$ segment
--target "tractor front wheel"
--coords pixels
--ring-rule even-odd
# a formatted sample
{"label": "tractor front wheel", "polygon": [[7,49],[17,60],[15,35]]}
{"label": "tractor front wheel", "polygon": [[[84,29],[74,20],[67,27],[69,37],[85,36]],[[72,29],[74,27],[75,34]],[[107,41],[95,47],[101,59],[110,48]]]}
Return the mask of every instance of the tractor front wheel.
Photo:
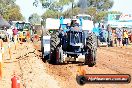
{"label": "tractor front wheel", "polygon": [[89,66],[89,67],[93,67],[96,63],[96,59],[97,45],[97,38],[95,34],[94,33],[90,33],[88,36],[88,38],[86,39],[87,53],[85,56],[85,64]]}

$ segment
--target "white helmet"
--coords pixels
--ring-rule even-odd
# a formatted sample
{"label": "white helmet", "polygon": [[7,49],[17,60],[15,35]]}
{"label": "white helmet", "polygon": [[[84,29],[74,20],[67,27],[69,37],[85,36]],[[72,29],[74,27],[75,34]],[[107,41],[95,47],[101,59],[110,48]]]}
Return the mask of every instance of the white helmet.
{"label": "white helmet", "polygon": [[77,20],[76,16],[73,16],[72,20]]}

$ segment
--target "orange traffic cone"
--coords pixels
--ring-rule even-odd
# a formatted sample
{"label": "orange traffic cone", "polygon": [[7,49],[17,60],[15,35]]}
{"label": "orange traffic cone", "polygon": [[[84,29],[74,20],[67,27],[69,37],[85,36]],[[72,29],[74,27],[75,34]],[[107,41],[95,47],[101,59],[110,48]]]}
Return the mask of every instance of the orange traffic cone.
{"label": "orange traffic cone", "polygon": [[78,73],[78,75],[85,75],[86,73],[86,72],[82,66],[79,66],[77,71]]}

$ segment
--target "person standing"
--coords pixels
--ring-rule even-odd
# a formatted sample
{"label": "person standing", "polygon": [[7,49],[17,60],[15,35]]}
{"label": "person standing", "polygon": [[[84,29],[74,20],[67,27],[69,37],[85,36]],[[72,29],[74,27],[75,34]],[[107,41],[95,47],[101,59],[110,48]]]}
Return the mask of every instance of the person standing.
{"label": "person standing", "polygon": [[119,30],[116,34],[117,34],[117,39],[119,46],[120,46],[122,38],[122,33],[120,29]]}
{"label": "person standing", "polygon": [[12,28],[11,28],[7,29],[7,30],[9,41],[12,41],[13,35]]}
{"label": "person standing", "polygon": [[26,38],[28,42],[30,39],[30,32],[28,30],[27,33]]}
{"label": "person standing", "polygon": [[127,47],[128,43],[128,34],[127,30],[124,30],[123,34],[124,42],[123,47],[124,45],[125,43]]}
{"label": "person standing", "polygon": [[16,27],[12,30],[13,34],[13,38],[15,43],[17,42],[17,37],[18,31]]}
{"label": "person standing", "polygon": [[106,42],[107,40],[105,36],[106,30],[104,27],[104,25],[102,25],[102,28],[100,30],[100,35],[99,33],[100,37],[101,41],[100,39],[101,42]]}

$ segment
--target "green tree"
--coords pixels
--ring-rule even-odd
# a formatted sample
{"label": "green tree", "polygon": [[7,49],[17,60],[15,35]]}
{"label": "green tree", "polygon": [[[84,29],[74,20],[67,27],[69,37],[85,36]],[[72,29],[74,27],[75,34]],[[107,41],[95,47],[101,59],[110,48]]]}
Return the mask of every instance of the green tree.
{"label": "green tree", "polygon": [[98,13],[94,18],[94,22],[100,22],[100,21],[104,20],[107,15],[107,12],[105,11],[100,11],[102,12],[98,12]]}
{"label": "green tree", "polygon": [[[108,14],[108,9],[109,11],[110,7],[111,9],[114,3],[112,0],[79,0],[79,1],[76,6],[75,0],[59,0],[59,2],[56,1],[58,0],[39,0],[42,4],[43,7],[48,9],[50,10],[46,11],[47,12],[43,14],[43,17],[55,17],[59,16],[57,15],[61,13],[58,12],[61,12],[60,7],[63,10],[64,5],[69,5],[70,7],[71,3],[72,3],[72,4],[71,8],[70,8],[64,12],[63,13],[62,15],[66,17],[71,17],[72,15],[76,15],[80,13],[85,13],[91,15],[94,19],[95,22],[98,22],[104,19]],[[36,1],[38,0],[34,0]]]}
{"label": "green tree", "polygon": [[7,19],[5,20],[10,20],[8,19],[13,20],[20,20],[24,19],[21,13],[20,14],[20,9],[18,5],[15,4],[15,1],[17,0],[0,0],[0,15],[4,17],[3,18]]}
{"label": "green tree", "polygon": [[[86,0],[88,1],[84,3],[80,3],[84,0],[79,0],[78,7],[82,7],[82,6],[87,3],[87,8],[88,7],[96,7],[96,9],[98,12],[101,11],[106,11],[111,8],[112,8],[112,7],[114,3],[112,0]],[[86,6],[86,5],[85,5],[85,6]]]}
{"label": "green tree", "polygon": [[41,18],[37,13],[33,13],[29,18],[30,19],[28,19],[31,24],[41,24]]}
{"label": "green tree", "polygon": [[100,11],[102,12],[98,12],[98,15],[97,13],[94,19],[95,22],[100,22],[104,20],[107,20],[108,14],[123,14],[121,12],[117,11]]}
{"label": "green tree", "polygon": [[88,14],[94,17],[96,14],[96,7],[90,7],[86,9],[86,14]]}
{"label": "green tree", "polygon": [[[94,22],[98,22],[102,20],[107,16],[108,12],[109,9],[112,8],[114,2],[110,0],[79,0],[79,1],[76,7],[74,9],[67,10],[69,11],[63,12],[68,16],[72,15],[71,14],[70,12],[72,12],[71,10],[73,10],[73,12],[74,15],[77,15],[79,13],[84,13],[88,14],[92,16],[94,20]],[[77,6],[78,8],[77,12],[76,13]]]}
{"label": "green tree", "polygon": [[16,0],[0,0],[0,15],[3,15],[7,10],[8,6],[13,6],[14,5]]}
{"label": "green tree", "polygon": [[19,6],[15,5],[16,6],[10,6],[8,7],[6,12],[3,14],[3,19],[4,17],[7,21],[8,20],[10,19],[15,21],[18,20],[23,20],[24,19],[21,13],[20,14],[20,10]]}
{"label": "green tree", "polygon": [[[73,0],[39,0],[43,7],[44,8],[55,11],[62,11],[63,10],[65,5],[67,5],[72,4],[70,3],[75,1]],[[33,4],[33,5],[37,7],[38,3],[38,0],[35,0]]]}
{"label": "green tree", "polygon": [[66,17],[71,17],[73,14],[74,16],[80,13],[80,8],[79,7],[75,7],[75,8],[67,10],[63,13],[63,16]]}
{"label": "green tree", "polygon": [[42,18],[59,18],[62,14],[62,13],[58,11],[48,10],[42,15]]}
{"label": "green tree", "polygon": [[[79,13],[85,13],[91,15],[94,19],[95,17],[98,13],[101,14],[99,12],[103,13],[102,12],[102,11],[106,11],[112,7],[113,5],[113,1],[109,0],[79,0],[78,4],[76,5],[75,3],[75,6],[72,10],[71,7],[69,11],[68,9],[65,13],[64,11],[65,14],[70,16],[71,15],[72,15],[71,13],[73,9],[73,15],[76,15]],[[79,12],[76,12],[77,11]]]}

